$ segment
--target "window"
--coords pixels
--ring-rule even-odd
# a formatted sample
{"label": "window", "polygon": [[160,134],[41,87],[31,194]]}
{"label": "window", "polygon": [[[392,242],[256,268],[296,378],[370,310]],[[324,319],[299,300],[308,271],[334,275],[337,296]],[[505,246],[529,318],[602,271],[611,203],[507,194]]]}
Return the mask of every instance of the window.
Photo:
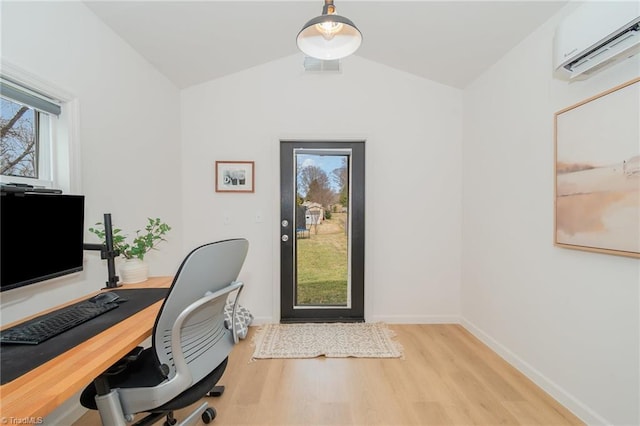
{"label": "window", "polygon": [[55,147],[58,121],[62,111],[59,103],[37,91],[16,82],[4,76],[0,76],[0,179],[4,182],[15,182],[44,187],[54,187],[55,167],[53,160],[53,154]]}
{"label": "window", "polygon": [[[0,57],[0,129],[2,133],[0,143],[0,182],[7,183],[12,182],[59,189],[66,193],[81,193],[79,135],[79,99],[66,89],[46,80],[28,70],[16,66]],[[22,141],[14,139],[20,128]],[[24,111],[20,117],[15,117],[24,106]]]}

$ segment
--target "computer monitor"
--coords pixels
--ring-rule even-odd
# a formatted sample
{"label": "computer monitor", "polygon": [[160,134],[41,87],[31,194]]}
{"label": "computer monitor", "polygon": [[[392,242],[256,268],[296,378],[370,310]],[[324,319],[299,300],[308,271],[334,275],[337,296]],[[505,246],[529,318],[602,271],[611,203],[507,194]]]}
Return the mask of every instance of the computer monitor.
{"label": "computer monitor", "polygon": [[77,195],[24,193],[2,193],[0,200],[0,292],[36,283],[57,277],[81,271],[83,267],[84,203],[84,196]]}

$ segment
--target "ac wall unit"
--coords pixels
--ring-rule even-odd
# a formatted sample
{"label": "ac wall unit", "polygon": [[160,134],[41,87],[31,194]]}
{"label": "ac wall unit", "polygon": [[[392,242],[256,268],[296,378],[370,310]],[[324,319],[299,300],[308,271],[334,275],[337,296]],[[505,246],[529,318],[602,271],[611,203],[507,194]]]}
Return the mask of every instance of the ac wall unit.
{"label": "ac wall unit", "polygon": [[633,1],[627,2],[588,2],[581,5],[576,10],[563,20],[556,30],[554,40],[554,61],[555,75],[560,78],[568,80],[580,80],[585,79],[599,71],[640,52],[640,2]]}

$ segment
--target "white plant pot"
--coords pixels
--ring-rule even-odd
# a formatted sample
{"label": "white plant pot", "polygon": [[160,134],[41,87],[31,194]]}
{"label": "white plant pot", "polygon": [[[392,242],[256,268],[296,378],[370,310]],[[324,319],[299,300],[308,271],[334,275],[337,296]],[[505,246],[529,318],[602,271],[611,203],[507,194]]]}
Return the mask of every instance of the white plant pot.
{"label": "white plant pot", "polygon": [[136,283],[141,282],[147,280],[148,276],[148,265],[143,261],[139,259],[135,258],[133,259],[126,259],[124,264],[120,268],[120,276],[122,283]]}

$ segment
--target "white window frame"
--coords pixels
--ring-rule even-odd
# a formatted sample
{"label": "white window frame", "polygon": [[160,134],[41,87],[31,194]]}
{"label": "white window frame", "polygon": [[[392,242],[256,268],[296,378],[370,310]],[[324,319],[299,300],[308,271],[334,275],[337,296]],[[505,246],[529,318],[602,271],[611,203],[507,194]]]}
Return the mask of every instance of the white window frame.
{"label": "white window frame", "polygon": [[60,189],[65,193],[80,193],[81,186],[79,161],[80,161],[78,117],[79,117],[78,99],[69,92],[41,78],[2,59],[1,65],[2,75],[18,84],[44,94],[60,102],[62,111],[58,117],[50,116],[51,126],[48,126],[51,130],[49,151],[41,150],[38,162],[39,176],[51,176],[51,179],[39,179],[0,175],[0,182],[6,183],[13,182]]}

